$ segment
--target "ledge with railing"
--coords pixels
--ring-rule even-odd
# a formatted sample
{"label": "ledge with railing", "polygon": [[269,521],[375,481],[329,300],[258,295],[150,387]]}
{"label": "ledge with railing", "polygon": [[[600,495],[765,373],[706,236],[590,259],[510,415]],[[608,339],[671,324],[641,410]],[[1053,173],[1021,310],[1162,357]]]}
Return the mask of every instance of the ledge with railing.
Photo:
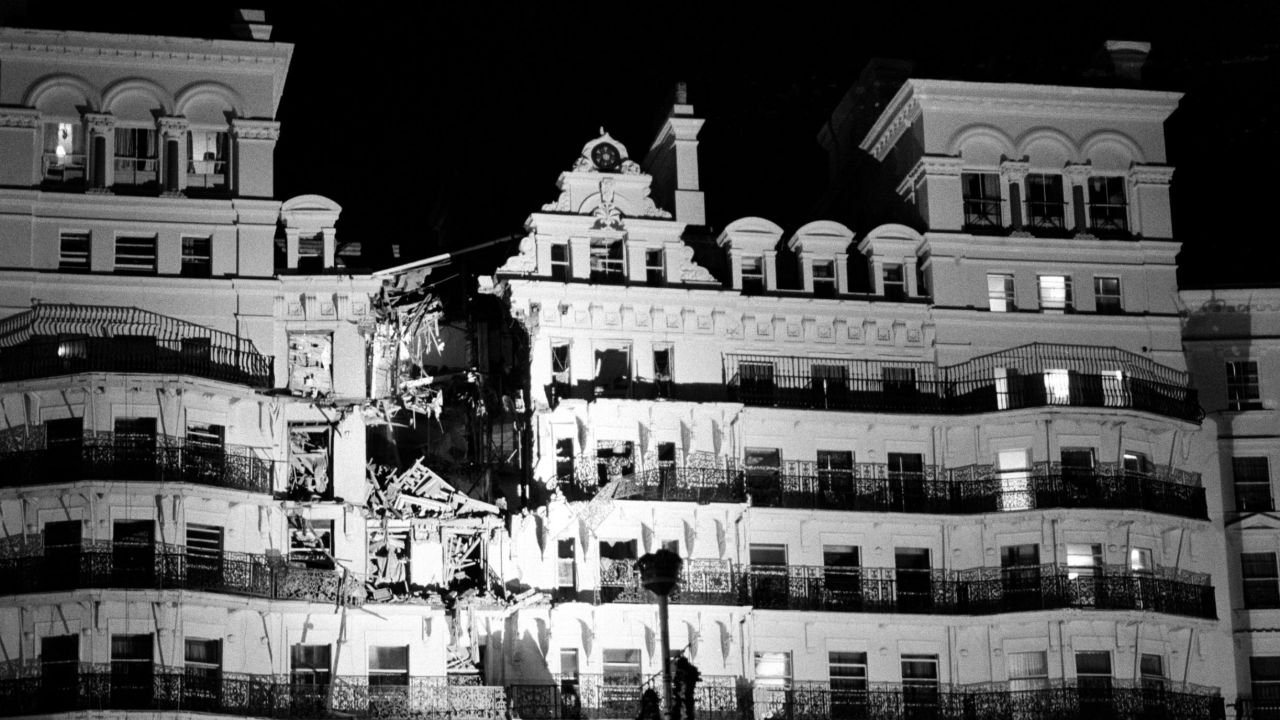
{"label": "ledge with railing", "polygon": [[338,676],[318,682],[300,682],[287,675],[228,673],[214,668],[165,666],[141,663],[123,662],[94,664],[84,663],[33,665],[17,669],[9,668],[0,678],[0,716],[8,717],[66,712],[111,710],[182,711],[279,718],[351,717],[376,719],[397,718],[501,720],[506,717],[506,694],[502,687],[452,684],[447,677],[369,676]]}
{"label": "ledge with railing", "polygon": [[1133,409],[1197,423],[1203,414],[1187,373],[1158,364],[1146,357],[1117,348],[1035,343],[979,357],[950,367],[920,362],[734,354],[725,354],[723,371],[730,399],[754,406],[892,413],[965,414],[1054,406]]}
{"label": "ledge with railing", "polygon": [[[1049,564],[1011,568],[987,567],[967,569],[906,569],[879,567],[777,565],[736,565],[729,561],[692,559],[685,562],[676,591],[668,599],[673,604],[747,605],[760,609],[879,613],[895,612],[952,615],[984,615],[1054,609],[1134,610],[1212,619],[1216,617],[1215,594],[1207,575],[1166,569],[1150,573],[1136,572],[1120,565],[1080,568]],[[598,602],[652,603],[657,601],[642,585],[633,560],[601,557]]]}
{"label": "ledge with railing", "polygon": [[131,543],[107,541],[84,541],[75,545],[43,545],[39,535],[32,535],[15,544],[11,539],[0,558],[0,594],[11,595],[92,588],[170,590],[188,590],[280,600],[292,600],[359,605],[365,600],[364,578],[340,569],[311,567],[276,556],[210,550],[163,543]]}
{"label": "ledge with railing", "polygon": [[[855,680],[846,687],[833,687],[827,682],[777,682],[722,676],[704,678],[696,688],[694,720],[829,720],[838,719],[985,720],[999,718],[1053,718],[1057,720],[1093,720],[1098,717],[1119,720],[1216,720],[1224,717],[1223,699],[1216,689],[1152,679],[1140,681],[1108,679],[1097,681],[1025,681],[1019,686],[1003,683],[952,685],[932,683],[871,683]],[[507,686],[513,714],[526,720],[582,720],[637,717],[642,686],[636,676],[558,675],[547,681]]]}
{"label": "ledge with railing", "polygon": [[44,152],[42,158],[42,177],[46,183],[60,184],[65,183],[83,183],[86,176],[86,156],[82,153],[68,153],[60,155],[55,152]]}
{"label": "ledge with railing", "polygon": [[661,466],[638,471],[611,458],[581,455],[574,459],[572,470],[556,478],[562,493],[570,501],[591,499],[607,484],[616,480],[610,491],[615,498],[633,500],[750,503],[754,506],[825,510],[954,514],[970,514],[1053,508],[1133,509],[1207,520],[1205,493],[1198,474],[1167,466],[1152,466],[1142,471],[1126,469],[1122,463],[1097,463],[1091,468],[1073,468],[1057,462],[1038,462],[1020,471],[997,471],[992,465],[975,465],[952,468],[925,466],[919,471],[891,470],[887,463],[852,463],[845,467],[820,466],[814,461],[786,461],[780,466],[742,467],[736,459],[724,458],[714,467]]}
{"label": "ledge with railing", "polygon": [[42,425],[10,429],[0,434],[0,487],[20,487],[45,483],[91,480],[181,482],[261,493],[272,493],[274,466],[272,459],[257,456],[250,448],[233,445],[216,445],[192,442],[185,438],[164,435],[152,437],[106,432],[86,433],[79,437],[51,440]]}

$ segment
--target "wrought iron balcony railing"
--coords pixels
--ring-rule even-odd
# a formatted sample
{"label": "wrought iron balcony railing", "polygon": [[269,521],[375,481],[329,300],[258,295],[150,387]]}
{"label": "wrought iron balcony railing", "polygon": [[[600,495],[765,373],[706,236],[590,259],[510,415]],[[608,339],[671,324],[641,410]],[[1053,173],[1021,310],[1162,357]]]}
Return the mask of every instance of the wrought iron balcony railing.
{"label": "wrought iron balcony railing", "polygon": [[748,405],[888,413],[965,414],[1053,406],[1135,409],[1184,420],[1199,421],[1203,414],[1186,373],[1155,363],[1148,358],[1115,348],[1035,343],[979,357],[957,365],[942,367],[926,362],[918,362],[728,354],[724,355],[724,375],[730,398]]}
{"label": "wrought iron balcony railing", "polygon": [[1238,699],[1235,705],[1237,720],[1280,720],[1280,696],[1267,698],[1248,698],[1242,697]]}
{"label": "wrought iron balcony railing", "polygon": [[142,544],[105,541],[83,541],[77,545],[41,546],[41,535],[26,537],[26,546],[10,544],[5,555],[0,556],[0,594],[11,595],[92,588],[169,590],[188,590],[280,600],[296,600],[353,605],[361,604],[365,597],[364,578],[338,569],[308,567],[289,562],[284,557],[215,551],[161,543]]}
{"label": "wrought iron balcony railing", "polygon": [[557,478],[561,490],[569,501],[590,499],[611,481],[617,481],[609,491],[618,499],[741,503],[749,500],[753,506],[845,511],[970,514],[1051,508],[1083,508],[1143,510],[1197,519],[1207,519],[1204,489],[1197,474],[1166,466],[1154,466],[1145,471],[1126,470],[1122,463],[1098,463],[1092,468],[1065,467],[1059,462],[1039,462],[1024,470],[1002,472],[987,464],[946,469],[927,465],[918,472],[893,471],[886,463],[854,463],[840,469],[810,461],[786,461],[778,467],[758,466],[743,468],[736,459],[723,458],[717,467],[661,467],[634,472],[613,460],[584,455],[575,458],[572,471]]}
{"label": "wrought iron balcony railing", "polygon": [[[962,685],[851,682],[848,687],[834,687],[824,682],[775,682],[727,677],[705,677],[696,689],[694,720],[901,720],[988,720],[1052,718],[1056,720],[1219,720],[1224,717],[1223,699],[1216,689],[1156,680],[1028,681],[1023,686],[1001,683]],[[631,676],[557,676],[548,682],[508,685],[507,692],[514,715],[527,720],[587,720],[638,716],[642,685]]]}
{"label": "wrought iron balcony railing", "polygon": [[25,312],[0,320],[0,382],[50,377],[87,372],[180,374],[260,388],[273,387],[273,360],[259,353],[249,340],[196,324],[131,307],[40,304]]}
{"label": "wrought iron balcony railing", "polygon": [[288,718],[350,717],[375,719],[396,718],[501,720],[506,717],[506,695],[503,687],[451,684],[446,677],[356,676],[320,677],[321,682],[300,682],[287,675],[259,675],[224,672],[215,668],[166,666],[134,663],[64,664],[32,665],[0,676],[0,716],[8,717],[80,711],[120,710],[189,711],[253,717]]}
{"label": "wrought iron balcony railing", "polygon": [[273,489],[274,465],[270,459],[257,456],[247,447],[190,442],[184,438],[163,435],[143,440],[137,434],[85,433],[82,437],[50,441],[43,425],[0,431],[0,487],[19,487],[45,483],[90,480],[182,482],[269,494]]}
{"label": "wrought iron balcony railing", "polygon": [[[1206,575],[1184,572],[1137,573],[1124,566],[1077,568],[1049,564],[1014,568],[985,567],[959,570],[837,566],[763,565],[735,565],[726,560],[686,560],[677,589],[668,600],[677,604],[748,605],[761,609],[880,613],[896,612],[953,615],[985,615],[1053,609],[1135,610],[1204,618],[1216,618],[1215,592]],[[602,558],[600,562],[600,602],[652,603],[657,601],[642,585],[633,560]]]}

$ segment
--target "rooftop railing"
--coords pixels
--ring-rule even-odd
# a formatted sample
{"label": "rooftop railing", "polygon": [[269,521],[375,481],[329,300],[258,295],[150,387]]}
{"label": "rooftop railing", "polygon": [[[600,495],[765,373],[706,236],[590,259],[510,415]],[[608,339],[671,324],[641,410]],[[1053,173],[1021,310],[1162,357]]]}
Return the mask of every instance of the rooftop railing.
{"label": "rooftop railing", "polygon": [[43,545],[39,535],[26,537],[26,547],[10,545],[0,559],[0,594],[11,595],[95,588],[116,589],[187,590],[279,600],[296,600],[357,605],[364,601],[364,579],[339,569],[307,566],[289,562],[286,557],[219,551],[161,543],[130,543],[106,541],[84,541],[75,545]]}
{"label": "rooftop railing", "polygon": [[814,461],[786,461],[780,466],[741,467],[736,459],[725,458],[715,467],[662,466],[638,471],[620,466],[613,460],[583,454],[574,459],[573,471],[557,477],[561,490],[569,501],[590,499],[610,482],[617,480],[610,490],[615,498],[655,501],[672,501],[750,503],[754,506],[844,511],[970,514],[1053,508],[1133,509],[1198,519],[1207,519],[1205,493],[1197,474],[1166,466],[1150,466],[1143,470],[1128,469],[1121,463],[1097,463],[1089,469],[1064,466],[1059,462],[1038,462],[1025,469],[1000,471],[988,464],[949,468],[926,466],[919,472],[895,471],[887,463],[852,463],[845,467],[820,466]]}
{"label": "rooftop railing", "polygon": [[[931,569],[844,566],[736,565],[726,560],[686,560],[677,589],[668,599],[675,604],[747,605],[762,609],[878,613],[913,613],[955,615],[984,615],[1054,609],[1134,610],[1203,618],[1216,618],[1215,592],[1206,575],[1184,572],[1135,572],[1125,566],[1072,567],[1049,564],[1011,568]],[[599,601],[626,603],[652,603],[657,601],[642,585],[633,560],[601,558]]]}
{"label": "rooftop railing", "polygon": [[216,668],[168,666],[127,662],[93,664],[81,663],[36,665],[0,677],[0,716],[9,717],[81,711],[122,710],[145,711],[189,711],[253,717],[286,718],[350,717],[375,719],[394,718],[501,720],[506,717],[506,694],[502,687],[451,684],[446,677],[308,675],[308,681],[286,675],[261,675],[224,672]]}
{"label": "rooftop railing", "polygon": [[[1102,678],[1097,680],[1071,681],[1032,680],[1020,685],[1009,683],[954,685],[926,681],[910,683],[870,683],[855,678],[842,687],[823,682],[755,680],[725,676],[703,678],[696,689],[694,720],[847,720],[964,720],[1013,719],[1095,720],[1103,717],[1112,720],[1219,720],[1224,717],[1223,699],[1216,689],[1152,678],[1139,681]],[[507,692],[514,715],[527,720],[589,720],[638,716],[643,686],[635,676],[561,675],[542,682],[508,685]]]}
{"label": "rooftop railing", "polygon": [[966,414],[1051,406],[1135,409],[1184,420],[1199,421],[1203,414],[1186,373],[1155,363],[1148,358],[1115,348],[1036,343],[994,353],[948,367],[919,362],[731,354],[724,355],[724,377],[732,400],[755,406],[891,413]]}
{"label": "rooftop railing", "polygon": [[87,480],[182,482],[261,493],[272,493],[274,465],[271,459],[256,456],[251,449],[233,445],[219,446],[192,442],[184,438],[162,435],[140,441],[139,436],[106,432],[85,434],[81,437],[49,442],[42,426],[31,426],[26,433],[8,431],[0,440],[14,440],[0,446],[0,487],[19,487],[47,483]]}

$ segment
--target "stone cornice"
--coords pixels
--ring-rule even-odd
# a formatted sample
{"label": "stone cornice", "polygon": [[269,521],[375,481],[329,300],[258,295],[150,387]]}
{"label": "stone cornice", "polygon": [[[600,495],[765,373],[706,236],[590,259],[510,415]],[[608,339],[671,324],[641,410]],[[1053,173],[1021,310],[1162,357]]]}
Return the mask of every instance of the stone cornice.
{"label": "stone cornice", "polygon": [[1280,288],[1232,288],[1226,289],[1182,290],[1178,293],[1186,307],[1183,312],[1184,315],[1197,312],[1230,313],[1234,312],[1245,313],[1280,313]]}
{"label": "stone cornice", "polygon": [[1002,177],[1006,177],[1011,181],[1019,181],[1024,180],[1030,169],[1030,163],[1025,160],[1003,160],[999,167],[999,173]]}
{"label": "stone cornice", "polygon": [[920,117],[922,111],[918,102],[909,95],[909,84],[899,91],[860,144],[859,148],[869,153],[878,161],[882,161],[890,149],[907,129]]}
{"label": "stone cornice", "polygon": [[158,119],[158,125],[161,132],[166,137],[183,133],[189,129],[189,121],[184,117],[162,117]]}
{"label": "stone cornice", "polygon": [[115,117],[109,113],[85,113],[83,117],[87,126],[90,131],[106,131],[112,129],[115,124]]}
{"label": "stone cornice", "polygon": [[1162,265],[1175,266],[1175,258],[1182,245],[1178,242],[1137,240],[1133,241],[1103,240],[1077,237],[1066,240],[1049,240],[1032,237],[1008,237],[929,232],[925,234],[924,247],[932,258],[952,257],[974,262],[998,260],[1002,262],[1034,265],[1048,263],[1078,263],[1090,265]]}
{"label": "stone cornice", "polygon": [[275,68],[288,66],[293,46],[288,43],[221,40],[67,31],[49,31],[0,27],[0,56],[44,59],[53,56],[90,62],[152,62],[172,64],[215,66],[242,65]]}
{"label": "stone cornice", "polygon": [[0,127],[13,128],[38,128],[40,120],[40,114],[37,110],[21,108],[0,108]]}

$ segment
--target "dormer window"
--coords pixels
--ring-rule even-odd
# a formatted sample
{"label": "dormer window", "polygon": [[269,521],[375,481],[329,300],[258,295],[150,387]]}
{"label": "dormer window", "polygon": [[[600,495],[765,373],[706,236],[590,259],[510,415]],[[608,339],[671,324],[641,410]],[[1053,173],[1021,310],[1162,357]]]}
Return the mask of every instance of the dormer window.
{"label": "dormer window", "polygon": [[662,285],[665,281],[665,269],[664,254],[663,249],[646,249],[645,254],[646,282],[651,285]]}
{"label": "dormer window", "polygon": [[816,297],[834,297],[837,293],[837,285],[835,261],[815,261],[812,266],[813,278],[813,292]]}
{"label": "dormer window", "polygon": [[1000,182],[998,173],[962,173],[962,180],[965,226],[973,228],[1002,228]]}
{"label": "dormer window", "polygon": [[892,263],[883,265],[883,277],[884,297],[889,300],[904,300],[907,295],[904,269],[902,264]]}
{"label": "dormer window", "polygon": [[1063,179],[1061,175],[1037,173],[1027,174],[1026,184],[1027,188],[1028,220],[1031,228],[1045,230],[1065,230],[1065,208],[1063,190]]}
{"label": "dormer window", "polygon": [[60,183],[85,180],[85,162],[83,132],[79,123],[63,122],[45,123],[44,132],[44,149],[42,161],[42,175],[45,180]]}
{"label": "dormer window", "polygon": [[1126,193],[1125,192],[1125,178],[1113,176],[1102,176],[1088,178],[1089,206],[1089,224],[1091,231],[1103,233],[1124,233],[1128,231]]}
{"label": "dormer window", "polygon": [[158,178],[158,152],[157,133],[154,128],[126,127],[116,127],[115,132],[114,181],[115,185],[130,185],[137,186],[156,182]]}
{"label": "dormer window", "polygon": [[568,280],[569,275],[570,263],[569,248],[566,243],[555,243],[550,246],[550,276],[552,280],[563,282]]}
{"label": "dormer window", "polygon": [[762,293],[765,288],[764,262],[762,256],[743,256],[741,263],[742,293]]}
{"label": "dormer window", "polygon": [[626,279],[624,245],[621,239],[593,238],[590,245],[590,276],[592,281],[615,282]]}

